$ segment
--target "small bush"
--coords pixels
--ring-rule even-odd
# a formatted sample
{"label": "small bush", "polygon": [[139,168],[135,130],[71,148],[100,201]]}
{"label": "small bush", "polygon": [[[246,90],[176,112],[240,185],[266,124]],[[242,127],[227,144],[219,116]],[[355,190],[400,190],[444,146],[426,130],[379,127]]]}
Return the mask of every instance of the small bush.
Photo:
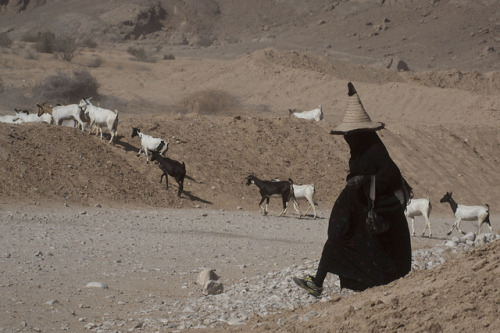
{"label": "small bush", "polygon": [[175,56],[171,54],[167,54],[165,55],[164,55],[163,59],[166,60],[175,60]]}
{"label": "small bush", "polygon": [[4,33],[0,33],[0,47],[10,48],[13,42],[8,35]]}
{"label": "small bush", "polygon": [[47,53],[51,54],[55,51],[56,37],[54,33],[50,32],[42,32],[44,33],[39,33],[36,39],[35,46],[36,51],[40,53]]}
{"label": "small bush", "polygon": [[177,108],[180,113],[195,113],[208,115],[212,115],[220,113],[226,113],[231,111],[238,107],[240,103],[238,102],[237,98],[226,92],[219,90],[207,90],[195,93],[181,100]]}
{"label": "small bush", "polygon": [[61,72],[59,72],[55,75],[47,77],[39,84],[34,89],[34,97],[40,102],[67,103],[76,103],[84,96],[97,96],[98,92],[99,84],[96,79],[92,76],[88,70],[74,70],[72,76]]}
{"label": "small bush", "polygon": [[30,60],[39,60],[39,56],[37,54],[30,51],[26,54],[25,59]]}
{"label": "small bush", "polygon": [[55,44],[55,53],[60,59],[67,61],[71,61],[75,55],[76,55],[80,52],[80,48],[76,39],[72,37],[65,36],[56,39]]}
{"label": "small bush", "polygon": [[35,43],[37,40],[37,35],[36,35],[32,33],[26,33],[22,35],[20,39],[21,41],[26,42]]}
{"label": "small bush", "polygon": [[97,48],[97,44],[94,40],[89,37],[86,38],[82,40],[81,45],[82,47],[94,49]]}
{"label": "small bush", "polygon": [[135,60],[139,61],[148,62],[152,63],[155,62],[154,58],[148,55],[144,48],[139,48],[129,47],[127,50],[127,52],[133,56],[134,56]]}

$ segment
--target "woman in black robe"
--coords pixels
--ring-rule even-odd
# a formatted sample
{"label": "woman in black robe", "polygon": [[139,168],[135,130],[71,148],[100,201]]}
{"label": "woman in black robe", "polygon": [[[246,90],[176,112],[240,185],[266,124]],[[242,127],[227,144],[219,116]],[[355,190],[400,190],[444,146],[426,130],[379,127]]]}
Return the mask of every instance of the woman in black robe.
{"label": "woman in black robe", "polygon": [[[404,213],[405,203],[398,194],[403,193],[402,185],[404,181],[398,167],[390,157],[384,145],[375,131],[384,127],[382,123],[373,123],[363,107],[353,86],[349,83],[349,96],[348,109],[343,122],[331,133],[343,135],[350,148],[349,172],[346,185],[335,202],[329,220],[328,235],[315,277],[309,276],[303,279],[294,278],[295,282],[314,296],[321,295],[323,282],[328,272],[339,275],[341,287],[356,290],[364,290],[370,287],[386,284],[407,274],[411,269],[411,246],[409,230]],[[391,225],[388,230],[379,234],[371,233],[366,227],[366,220],[370,206],[370,178],[375,174],[375,198],[374,211]]]}

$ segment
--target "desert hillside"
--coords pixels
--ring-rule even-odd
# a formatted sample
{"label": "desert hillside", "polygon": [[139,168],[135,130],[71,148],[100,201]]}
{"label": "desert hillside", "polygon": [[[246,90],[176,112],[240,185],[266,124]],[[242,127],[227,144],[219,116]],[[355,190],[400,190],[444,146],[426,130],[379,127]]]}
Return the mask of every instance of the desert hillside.
{"label": "desert hillside", "polygon": [[[305,259],[318,260],[329,211],[344,185],[348,169],[349,149],[343,138],[329,133],[342,119],[347,105],[347,83],[352,81],[370,117],[387,125],[379,134],[417,196],[431,199],[437,231],[431,239],[412,237],[414,249],[446,242],[453,217],[449,205],[438,202],[449,191],[460,205],[489,205],[494,232],[498,232],[500,213],[500,2],[493,0],[371,0],[249,1],[194,0],[152,1],[0,0],[0,116],[15,115],[15,109],[37,113],[37,104],[78,104],[82,97],[92,97],[92,103],[119,113],[118,134],[114,143],[109,145],[109,130],[104,126],[104,140],[66,124],[0,122],[0,206],[4,241],[8,244],[0,261],[9,267],[0,278],[0,286],[8,295],[0,306],[10,320],[0,323],[1,328],[11,331],[77,329],[89,331],[86,320],[105,321],[133,325],[147,302],[179,301],[199,296],[190,282],[201,265],[218,264],[230,283],[294,265],[295,270]],[[499,328],[496,287],[498,243],[457,255],[446,249],[450,261],[432,270],[415,271],[398,282],[350,296],[344,294],[313,306],[249,320],[251,326],[224,328],[234,331],[326,331],[491,332]],[[249,173],[263,179],[293,179],[294,183],[315,184],[320,219],[276,218],[281,200],[271,199],[269,220],[260,215],[258,187],[244,185]],[[137,156],[141,140],[131,137],[132,127],[169,142],[168,157],[186,163],[187,175],[181,197],[177,197],[177,183],[169,177],[169,189],[159,183],[162,172],[154,162],[147,165],[145,155]],[[96,296],[81,288],[82,276],[115,280],[115,287]],[[321,105],[325,119],[318,122],[289,117],[289,109],[310,110]],[[58,298],[76,308],[73,314],[45,304],[59,290]],[[157,311],[157,326],[138,325],[128,328],[147,331],[164,324],[164,311]],[[279,318],[300,318],[310,312],[320,313],[312,320],[282,322]],[[128,299],[115,307],[109,292]],[[69,59],[63,60],[70,46],[77,45]],[[75,312],[88,315],[79,322]],[[119,285],[136,291],[120,292]],[[29,320],[18,313],[29,313]]]}
{"label": "desert hillside", "polygon": [[[259,199],[256,189],[244,187],[244,178],[251,173],[265,179],[292,178],[296,183],[315,183],[319,204],[324,208],[330,206],[343,185],[347,170],[348,148],[343,139],[328,133],[342,119],[346,103],[346,79],[338,71],[324,72],[311,63],[317,56],[267,48],[232,60],[196,60],[185,58],[142,65],[130,59],[125,51],[99,51],[105,61],[101,67],[91,70],[101,84],[102,96],[93,97],[102,106],[119,110],[118,137],[114,145],[66,126],[60,127],[43,124],[1,124],[3,195],[5,200],[23,200],[33,203],[66,200],[83,205],[108,204],[116,205],[133,203],[161,207],[195,207],[201,204],[216,208],[234,209],[239,206],[254,210]],[[437,203],[444,193],[452,190],[458,202],[468,204],[489,204],[493,211],[498,211],[500,189],[491,182],[498,175],[500,99],[497,94],[484,94],[467,90],[424,86],[396,72],[377,69],[388,77],[385,83],[364,82],[360,79],[374,74],[371,68],[353,66],[351,73],[362,81],[354,81],[365,107],[373,119],[386,122],[387,127],[380,133],[392,156],[414,188],[416,196],[430,197],[438,211],[449,208]],[[132,127],[139,127],[146,133],[170,141],[169,156],[186,163],[188,177],[183,198],[175,197],[175,185],[168,192],[158,183],[161,172],[154,164],[146,165],[144,156],[136,157],[140,145],[139,138],[130,138]],[[5,69],[7,76],[27,77],[26,86],[36,86],[36,78],[53,72],[48,66],[68,71],[79,66],[48,58],[42,66],[7,53],[4,61],[16,65],[17,71]],[[288,117],[288,108],[310,109],[322,104],[325,120],[317,123]],[[6,87],[7,102],[14,102],[8,92],[15,88]],[[4,105],[3,114],[14,114]],[[35,106],[22,106],[36,113]]]}

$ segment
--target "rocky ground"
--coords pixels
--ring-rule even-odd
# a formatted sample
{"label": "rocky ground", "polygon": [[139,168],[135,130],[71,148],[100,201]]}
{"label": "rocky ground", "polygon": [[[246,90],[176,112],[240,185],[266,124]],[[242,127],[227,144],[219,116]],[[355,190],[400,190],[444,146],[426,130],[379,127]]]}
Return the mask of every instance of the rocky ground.
{"label": "rocky ground", "polygon": [[[326,233],[328,211],[320,211],[318,219],[274,216],[264,217],[256,212],[195,209],[126,209],[75,207],[27,207],[12,209],[2,208],[0,214],[3,251],[0,261],[4,269],[0,277],[3,299],[1,307],[3,312],[2,327],[4,331],[96,331],[100,332],[178,330],[193,328],[222,330],[249,325],[249,329],[264,330],[259,321],[269,322],[278,329],[288,330],[340,311],[345,312],[357,295],[365,294],[368,300],[374,297],[386,298],[387,294],[397,295],[398,286],[422,277],[422,270],[429,270],[426,276],[435,275],[438,266],[456,263],[465,260],[464,253],[475,256],[474,248],[496,239],[493,235],[482,235],[473,241],[473,232],[460,242],[456,233],[453,245],[446,237],[413,237],[413,272],[406,278],[381,291],[379,287],[361,294],[339,289],[337,276],[329,275],[322,298],[314,298],[295,286],[291,277],[314,273]],[[223,293],[206,296],[197,281],[204,268],[214,270],[223,286]],[[436,216],[433,220],[434,234],[443,235],[449,226],[449,219]],[[475,292],[475,284],[465,288],[455,288],[446,294],[449,299]],[[483,266],[494,265],[490,258],[485,258],[466,267],[480,273]],[[371,316],[383,313],[386,300],[379,301]],[[489,302],[489,297],[477,302],[477,311],[487,308],[480,304]],[[459,265],[455,278],[463,277],[464,266]],[[336,310],[309,308],[314,304],[323,308],[328,305]],[[412,311],[426,311],[426,305],[422,304],[420,310],[413,304]],[[475,230],[469,224],[464,230]],[[493,286],[496,282],[488,280],[487,284]],[[266,319],[273,314],[275,319]]]}

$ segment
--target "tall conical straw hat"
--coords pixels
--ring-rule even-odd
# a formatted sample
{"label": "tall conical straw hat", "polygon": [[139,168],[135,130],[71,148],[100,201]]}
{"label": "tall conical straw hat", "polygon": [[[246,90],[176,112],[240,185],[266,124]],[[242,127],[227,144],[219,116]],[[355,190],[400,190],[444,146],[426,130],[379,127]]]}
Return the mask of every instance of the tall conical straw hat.
{"label": "tall conical straw hat", "polygon": [[331,134],[338,134],[343,135],[348,132],[359,131],[375,131],[384,128],[384,123],[378,122],[373,122],[369,116],[364,108],[358,95],[352,83],[349,81],[348,86],[349,91],[348,94],[347,108],[342,122],[334,128],[331,132]]}

